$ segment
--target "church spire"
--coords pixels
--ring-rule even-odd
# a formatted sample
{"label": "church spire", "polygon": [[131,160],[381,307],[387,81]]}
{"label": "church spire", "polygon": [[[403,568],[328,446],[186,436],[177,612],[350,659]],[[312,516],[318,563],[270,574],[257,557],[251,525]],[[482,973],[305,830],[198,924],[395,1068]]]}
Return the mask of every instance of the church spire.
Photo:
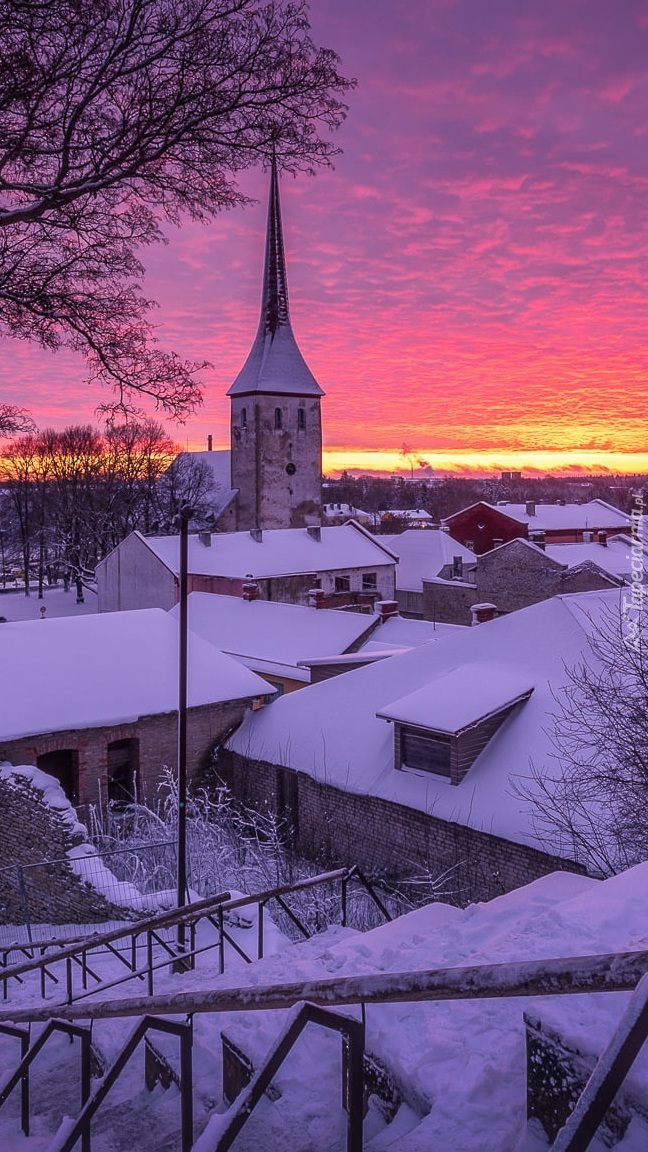
{"label": "church spire", "polygon": [[261,311],[261,323],[266,334],[274,335],[281,324],[290,326],[287,282],[276,158],[273,151],[271,166],[271,176],[267,228],[264,275]]}
{"label": "church spire", "polygon": [[253,393],[270,393],[306,396],[322,396],[323,392],[302,356],[292,331],[289,314],[287,281],[279,191],[279,184],[276,157],[272,153],[270,187],[260,320],[257,333],[246,362],[228,391],[230,397]]}

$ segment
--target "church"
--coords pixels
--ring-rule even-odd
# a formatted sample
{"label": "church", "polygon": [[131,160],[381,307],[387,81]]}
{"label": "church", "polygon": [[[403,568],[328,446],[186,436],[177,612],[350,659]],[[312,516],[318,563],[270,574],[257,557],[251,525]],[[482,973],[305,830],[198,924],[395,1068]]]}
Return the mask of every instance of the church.
{"label": "church", "polygon": [[230,452],[191,453],[191,458],[209,465],[216,485],[215,511],[220,530],[233,531],[310,527],[321,524],[322,436],[320,409],[323,391],[301,354],[291,327],[277,165],[272,159],[260,317],[258,329],[247,359],[227,393],[231,400]]}

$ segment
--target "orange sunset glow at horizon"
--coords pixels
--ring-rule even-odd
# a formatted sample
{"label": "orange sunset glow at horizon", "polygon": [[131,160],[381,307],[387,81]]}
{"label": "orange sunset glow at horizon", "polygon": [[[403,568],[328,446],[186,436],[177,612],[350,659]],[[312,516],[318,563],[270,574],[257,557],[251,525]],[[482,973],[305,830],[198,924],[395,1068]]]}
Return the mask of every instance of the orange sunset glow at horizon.
{"label": "orange sunset glow at horizon", "polygon": [[[462,0],[412,0],[408,5],[332,0],[310,10],[315,40],[340,52],[343,72],[359,79],[337,142],[342,150],[334,165],[312,177],[282,175],[281,190],[292,326],[301,351],[323,390],[324,472],[382,471],[422,477],[431,473],[487,474],[510,468],[527,474],[648,474],[648,67],[648,9],[607,0],[504,0],[495,5]],[[242,174],[241,187],[256,203],[221,215],[207,226],[187,222],[168,234],[169,244],[145,251],[145,293],[159,303],[155,316],[160,344],[188,358],[212,363],[203,374],[204,405],[183,427],[165,421],[165,428],[182,448],[204,449],[211,433],[215,447],[229,446],[229,388],[247,356],[257,327],[265,231],[268,173],[258,168]],[[97,421],[94,410],[110,397],[84,381],[83,363],[70,351],[53,354],[7,337],[0,367],[0,399],[29,407],[39,427]]]}

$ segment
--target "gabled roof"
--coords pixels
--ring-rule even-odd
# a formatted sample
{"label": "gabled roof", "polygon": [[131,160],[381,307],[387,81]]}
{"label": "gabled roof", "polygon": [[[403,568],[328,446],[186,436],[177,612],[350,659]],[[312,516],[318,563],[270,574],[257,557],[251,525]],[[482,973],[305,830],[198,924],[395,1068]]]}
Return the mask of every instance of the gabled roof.
{"label": "gabled roof", "polygon": [[292,331],[289,313],[288,292],[276,161],[273,156],[271,167],[271,178],[260,320],[256,337],[246,361],[227,394],[233,396],[255,393],[288,394],[304,396],[322,396],[323,392],[302,356]]}
{"label": "gabled roof", "polygon": [[450,735],[456,735],[465,730],[529,697],[534,689],[529,674],[520,673],[498,663],[486,662],[458,667],[448,674],[397,700],[376,714],[380,718]]}
{"label": "gabled roof", "polygon": [[617,577],[630,577],[633,555],[644,555],[644,568],[648,568],[648,547],[624,534],[608,537],[606,547],[598,543],[546,544],[546,553],[555,560],[571,568],[587,561],[595,563],[597,567]]}
{"label": "gabled roof", "polygon": [[[0,740],[6,741],[41,733],[109,726],[132,722],[142,716],[169,713],[178,709],[178,628],[176,622],[160,608],[131,611],[7,623],[0,625]],[[190,707],[219,702],[260,697],[271,691],[265,681],[199,637],[193,637],[189,649],[188,702]]]}
{"label": "gabled roof", "polygon": [[583,504],[548,504],[534,503],[535,510],[533,514],[528,513],[526,504],[512,503],[494,505],[484,501],[478,501],[464,509],[445,518],[442,523],[451,523],[456,518],[477,507],[484,507],[516,522],[528,525],[529,531],[556,530],[579,530],[616,529],[620,531],[630,527],[630,517],[617,508],[598,498]]}
{"label": "gabled roof", "polygon": [[470,505],[463,508],[441,520],[441,525],[449,525],[456,519],[463,516],[469,512],[479,508],[485,508],[502,516],[512,522],[518,524],[522,523],[519,517],[515,515],[512,510],[514,506],[510,505],[495,505],[483,500],[479,500]]}
{"label": "gabled roof", "polygon": [[400,561],[396,575],[396,586],[398,590],[422,591],[422,578],[437,577],[444,566],[452,563],[454,557],[459,556],[465,566],[474,565],[477,559],[474,553],[453,539],[447,531],[432,529],[424,530],[409,529],[399,535],[381,535],[378,539],[388,545],[390,549],[398,555]]}
{"label": "gabled roof", "polygon": [[[196,592],[188,597],[188,618],[191,631],[256,671],[262,673],[291,676],[309,682],[308,672],[298,668],[298,662],[311,657],[334,657],[344,653],[361,640],[375,626],[376,616],[259,600],[247,602],[238,597]],[[180,609],[176,605],[169,614],[177,618]]]}
{"label": "gabled roof", "polygon": [[[619,611],[620,590],[556,597],[448,637],[310,687],[247,717],[228,745],[243,756],[293,767],[342,790],[375,796],[542,849],[544,844],[534,825],[532,807],[513,792],[512,777],[523,777],[530,787],[530,760],[540,769],[551,762],[552,747],[548,733],[561,689],[568,681],[567,669],[587,658],[595,667],[596,659],[589,639],[605,613]],[[511,678],[503,697],[534,689],[524,706],[512,712],[482,751],[463,780],[456,787],[430,773],[424,778],[394,768],[394,730],[376,715],[388,711],[405,698],[426,689],[436,722],[441,722],[433,698],[445,699],[450,717],[458,706],[474,716],[481,712],[495,664]],[[463,677],[465,699],[456,706],[446,685],[459,689]]]}
{"label": "gabled roof", "polygon": [[509,504],[504,507],[504,511],[516,519],[528,524],[530,530],[588,529],[593,530],[600,528],[616,528],[620,530],[630,525],[630,517],[617,508],[600,499],[595,499],[583,504],[566,503],[562,504],[535,504],[535,513],[531,515],[526,510],[526,504]]}
{"label": "gabled roof", "polygon": [[[248,574],[259,579],[280,576],[315,573],[337,569],[364,568],[395,563],[397,558],[359,525],[350,522],[341,526],[322,527],[318,541],[304,528],[264,530],[258,542],[248,531],[211,534],[211,546],[205,546],[196,535],[190,535],[188,545],[189,573],[244,579]],[[176,576],[179,571],[179,536],[147,537],[134,533]]]}

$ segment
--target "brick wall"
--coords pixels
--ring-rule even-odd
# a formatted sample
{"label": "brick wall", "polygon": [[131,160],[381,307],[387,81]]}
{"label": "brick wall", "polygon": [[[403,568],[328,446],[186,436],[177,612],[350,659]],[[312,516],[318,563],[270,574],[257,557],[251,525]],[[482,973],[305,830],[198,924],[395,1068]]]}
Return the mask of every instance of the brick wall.
{"label": "brick wall", "polygon": [[478,558],[476,573],[476,584],[479,602],[493,602],[501,612],[511,612],[556,595],[561,591],[561,577],[564,567],[539,549],[532,548],[517,540]]}
{"label": "brick wall", "polygon": [[0,810],[2,814],[2,834],[0,838],[0,924],[24,924],[27,909],[31,922],[58,923],[92,923],[124,917],[124,910],[113,905],[81,879],[65,859],[67,851],[85,840],[83,830],[69,818],[74,815],[70,809],[56,809],[46,804],[43,792],[23,776],[16,774],[0,775]]}
{"label": "brick wall", "polygon": [[[0,744],[0,759],[15,764],[36,765],[39,756],[52,751],[72,748],[78,752],[78,801],[81,806],[107,801],[107,745],[115,741],[136,738],[139,742],[139,769],[137,788],[139,800],[155,803],[157,786],[162,778],[162,770],[165,765],[173,768],[177,766],[177,712],[160,715],[143,717],[129,724],[82,730],[72,730],[26,737]],[[240,723],[247,706],[248,701],[233,701],[189,709],[187,729],[187,759],[189,780],[198,777],[209,760],[213,745]]]}
{"label": "brick wall", "polygon": [[400,879],[423,874],[438,876],[450,870],[440,889],[439,896],[457,903],[490,899],[556,870],[583,871],[579,866],[546,853],[376,797],[342,791],[302,773],[228,752],[219,757],[218,773],[236,796],[251,806],[285,815],[291,824],[296,850],[323,865],[344,866],[354,864],[369,872],[377,872],[389,878]]}
{"label": "brick wall", "polygon": [[439,623],[448,623],[466,625],[470,625],[472,619],[470,609],[471,605],[482,601],[474,585],[458,581],[439,582],[432,580],[428,581],[423,579],[423,619],[428,620],[433,620]]}
{"label": "brick wall", "polygon": [[615,586],[617,582],[592,566],[584,565],[568,571],[565,567],[540,549],[532,548],[523,542],[517,540],[478,558],[476,573],[476,590],[480,602],[490,602],[495,604],[500,612],[511,612],[562,593],[600,590]]}

